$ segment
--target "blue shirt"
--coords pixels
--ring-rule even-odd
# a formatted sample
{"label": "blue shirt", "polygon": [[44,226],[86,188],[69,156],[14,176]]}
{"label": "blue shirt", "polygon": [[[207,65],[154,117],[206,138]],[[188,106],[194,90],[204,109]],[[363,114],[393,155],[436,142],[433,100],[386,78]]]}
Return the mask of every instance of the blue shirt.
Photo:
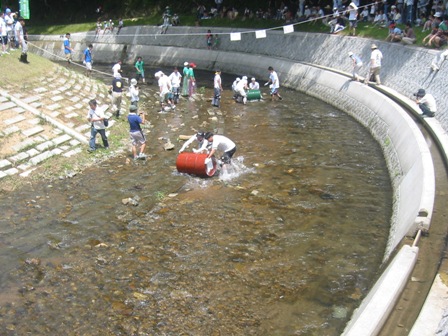
{"label": "blue shirt", "polygon": [[67,38],[65,38],[63,43],[64,45],[64,53],[67,54],[71,53],[71,50],[69,49],[70,47],[70,40]]}
{"label": "blue shirt", "polygon": [[88,63],[92,62],[92,58],[90,48],[86,48],[86,50],[84,52],[85,58],[85,62]]}
{"label": "blue shirt", "polygon": [[140,116],[134,113],[129,113],[128,117],[128,121],[130,125],[130,132],[141,131],[141,129],[140,125],[142,122],[142,120]]}

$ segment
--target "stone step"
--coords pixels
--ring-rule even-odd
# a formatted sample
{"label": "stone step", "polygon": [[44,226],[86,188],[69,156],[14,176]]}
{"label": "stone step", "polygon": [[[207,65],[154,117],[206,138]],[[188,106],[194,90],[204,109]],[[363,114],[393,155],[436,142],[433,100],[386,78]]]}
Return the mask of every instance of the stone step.
{"label": "stone step", "polygon": [[40,126],[38,126],[22,131],[22,134],[27,137],[31,137],[31,136],[35,135],[44,131],[44,128]]}

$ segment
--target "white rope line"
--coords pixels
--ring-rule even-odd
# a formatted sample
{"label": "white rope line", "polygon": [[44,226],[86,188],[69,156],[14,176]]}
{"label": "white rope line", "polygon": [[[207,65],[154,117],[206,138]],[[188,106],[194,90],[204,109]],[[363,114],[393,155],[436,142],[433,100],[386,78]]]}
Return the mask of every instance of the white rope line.
{"label": "white rope line", "polygon": [[[50,52],[50,51],[44,49],[39,47],[36,45],[30,42],[27,43],[32,46],[57,58],[58,59],[65,61],[67,61],[66,58]],[[111,77],[115,77],[109,73],[106,73],[92,68],[91,72],[96,72],[96,73]],[[71,60],[70,63],[70,64],[74,64],[76,66],[83,68],[87,70],[87,68],[85,65],[75,62]],[[121,77],[127,82],[128,82],[129,78],[125,77]]]}

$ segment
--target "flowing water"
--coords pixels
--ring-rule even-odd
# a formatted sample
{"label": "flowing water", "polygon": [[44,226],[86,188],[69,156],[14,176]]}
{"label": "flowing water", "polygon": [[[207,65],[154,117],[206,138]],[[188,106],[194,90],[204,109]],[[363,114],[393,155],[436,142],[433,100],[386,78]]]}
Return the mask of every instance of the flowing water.
{"label": "flowing water", "polygon": [[[0,335],[339,335],[350,317],[377,277],[387,239],[392,199],[391,187],[381,150],[366,129],[342,112],[320,101],[297,92],[282,89],[283,101],[256,101],[243,106],[232,101],[229,88],[234,76],[224,76],[225,89],[220,110],[212,108],[209,100],[181,101],[175,111],[159,115],[153,103],[145,103],[152,126],[148,135],[150,160],[129,163],[130,154],[121,155],[71,178],[33,185],[14,192],[0,195],[0,268]],[[176,139],[179,134],[195,134],[193,129],[214,130],[234,140],[238,148],[229,174],[206,179],[178,173],[175,167],[177,152],[181,145]],[[199,73],[199,91],[211,97],[212,73]],[[155,85],[148,85],[142,89],[154,103]],[[177,146],[173,151],[164,151],[163,146],[168,138]],[[122,200],[130,198],[137,205],[123,204]]]}

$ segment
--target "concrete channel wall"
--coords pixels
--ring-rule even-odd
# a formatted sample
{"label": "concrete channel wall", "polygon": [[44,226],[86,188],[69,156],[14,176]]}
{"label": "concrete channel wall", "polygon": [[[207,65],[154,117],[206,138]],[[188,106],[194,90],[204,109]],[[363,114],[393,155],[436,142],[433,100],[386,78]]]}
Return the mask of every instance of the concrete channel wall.
{"label": "concrete channel wall", "polygon": [[[434,56],[430,51],[376,42],[384,55],[382,78],[385,88],[380,90],[355,82],[351,82],[347,76],[351,69],[348,57],[348,50],[360,54],[367,64],[369,58],[371,41],[366,39],[318,34],[268,32],[266,39],[255,39],[255,32],[243,33],[240,41],[230,41],[229,30],[221,36],[220,50],[206,50],[205,28],[170,28],[167,35],[158,35],[156,27],[130,27],[122,30],[119,37],[107,35],[94,40],[92,35],[72,34],[72,47],[76,49],[75,60],[79,61],[87,44],[94,43],[94,59],[112,63],[122,58],[125,62],[133,62],[137,55],[142,55],[147,65],[169,67],[176,65],[181,68],[185,61],[195,62],[200,69],[212,70],[219,67],[224,72],[257,77],[261,79],[268,77],[267,66],[273,66],[279,74],[282,85],[311,95],[347,112],[367,128],[382,147],[387,163],[394,190],[393,214],[388,244],[385,254],[385,261],[405,235],[413,235],[418,228],[429,229],[435,191],[434,171],[430,152],[422,135],[412,119],[390,96],[405,102],[413,109],[417,109],[408,97],[419,88],[429,72],[429,66]],[[376,335],[385,321],[415,264],[419,249],[406,246],[397,255],[354,315],[345,332],[346,335]],[[63,57],[62,38],[51,36],[31,37],[31,50],[48,58]],[[448,115],[442,93],[442,78],[446,76],[447,68],[442,68],[441,72],[430,78],[431,83],[427,91],[433,93],[439,104],[437,119],[442,128],[447,129]],[[379,317],[369,327],[361,321],[372,314]],[[391,291],[390,280],[397,285]],[[225,32],[214,29],[212,33]]]}

